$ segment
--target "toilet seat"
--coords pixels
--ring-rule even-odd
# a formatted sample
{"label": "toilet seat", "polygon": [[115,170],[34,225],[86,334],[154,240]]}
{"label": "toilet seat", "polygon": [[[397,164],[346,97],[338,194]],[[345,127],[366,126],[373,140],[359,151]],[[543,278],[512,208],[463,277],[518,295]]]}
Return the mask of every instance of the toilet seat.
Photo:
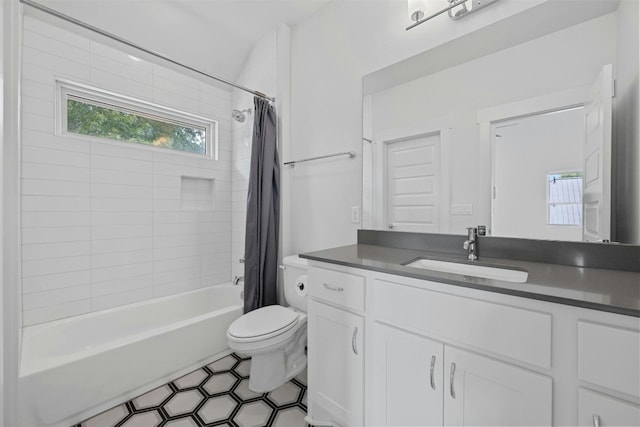
{"label": "toilet seat", "polygon": [[299,317],[299,313],[292,309],[277,305],[272,305],[255,310],[248,313],[235,320],[230,326],[227,333],[228,337],[237,342],[249,342],[262,341],[283,334],[293,328],[297,323]]}

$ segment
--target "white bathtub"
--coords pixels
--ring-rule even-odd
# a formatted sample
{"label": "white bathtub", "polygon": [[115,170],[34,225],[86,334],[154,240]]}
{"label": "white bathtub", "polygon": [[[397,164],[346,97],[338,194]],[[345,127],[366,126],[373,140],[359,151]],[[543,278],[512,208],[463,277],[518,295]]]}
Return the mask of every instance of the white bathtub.
{"label": "white bathtub", "polygon": [[45,426],[69,426],[162,384],[228,353],[226,331],[229,325],[242,314],[241,287],[230,285],[221,285],[65,319],[24,328],[23,335],[22,360],[20,371],[20,408],[21,424],[26,427]]}

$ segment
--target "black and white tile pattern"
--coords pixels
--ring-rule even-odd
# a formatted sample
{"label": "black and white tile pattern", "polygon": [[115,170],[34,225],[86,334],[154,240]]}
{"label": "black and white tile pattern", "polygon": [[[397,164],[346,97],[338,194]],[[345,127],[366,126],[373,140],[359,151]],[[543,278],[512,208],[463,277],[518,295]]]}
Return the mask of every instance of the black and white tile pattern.
{"label": "black and white tile pattern", "polygon": [[274,391],[262,394],[251,391],[248,387],[248,379],[251,360],[231,354],[125,403],[102,413],[73,427],[192,427],[215,426],[242,427],[306,427],[304,420],[306,413],[306,371]]}

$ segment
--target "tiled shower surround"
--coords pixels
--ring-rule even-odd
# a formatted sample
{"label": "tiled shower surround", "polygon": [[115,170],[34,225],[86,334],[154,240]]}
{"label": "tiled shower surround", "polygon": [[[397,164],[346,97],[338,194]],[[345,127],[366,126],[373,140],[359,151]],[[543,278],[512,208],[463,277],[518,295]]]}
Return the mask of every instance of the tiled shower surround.
{"label": "tiled shower surround", "polygon": [[175,427],[224,426],[233,427],[306,427],[304,420],[306,413],[306,371],[274,391],[261,394],[248,389],[248,378],[251,361],[235,354],[231,354],[125,403],[102,413],[73,427],[154,427],[158,426]]}
{"label": "tiled shower surround", "polygon": [[[23,37],[21,203],[23,321],[26,326],[195,289],[230,282],[231,278],[232,181],[231,92],[119,50],[30,16],[25,16]],[[64,135],[56,131],[56,78],[72,81],[215,120],[218,124],[218,159],[204,158],[124,143],[111,143],[83,137]],[[185,177],[206,180],[215,191],[210,210],[184,208],[183,186]]]}

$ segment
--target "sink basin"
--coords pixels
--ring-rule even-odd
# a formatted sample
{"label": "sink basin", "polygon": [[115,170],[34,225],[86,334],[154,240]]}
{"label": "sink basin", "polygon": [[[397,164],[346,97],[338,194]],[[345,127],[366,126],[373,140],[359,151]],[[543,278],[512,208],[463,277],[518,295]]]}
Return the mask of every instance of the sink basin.
{"label": "sink basin", "polygon": [[442,261],[422,258],[404,265],[407,267],[417,268],[441,272],[470,276],[480,277],[488,279],[505,281],[515,283],[526,283],[528,276],[528,272],[520,270],[516,270],[508,268],[496,267],[453,262]]}

